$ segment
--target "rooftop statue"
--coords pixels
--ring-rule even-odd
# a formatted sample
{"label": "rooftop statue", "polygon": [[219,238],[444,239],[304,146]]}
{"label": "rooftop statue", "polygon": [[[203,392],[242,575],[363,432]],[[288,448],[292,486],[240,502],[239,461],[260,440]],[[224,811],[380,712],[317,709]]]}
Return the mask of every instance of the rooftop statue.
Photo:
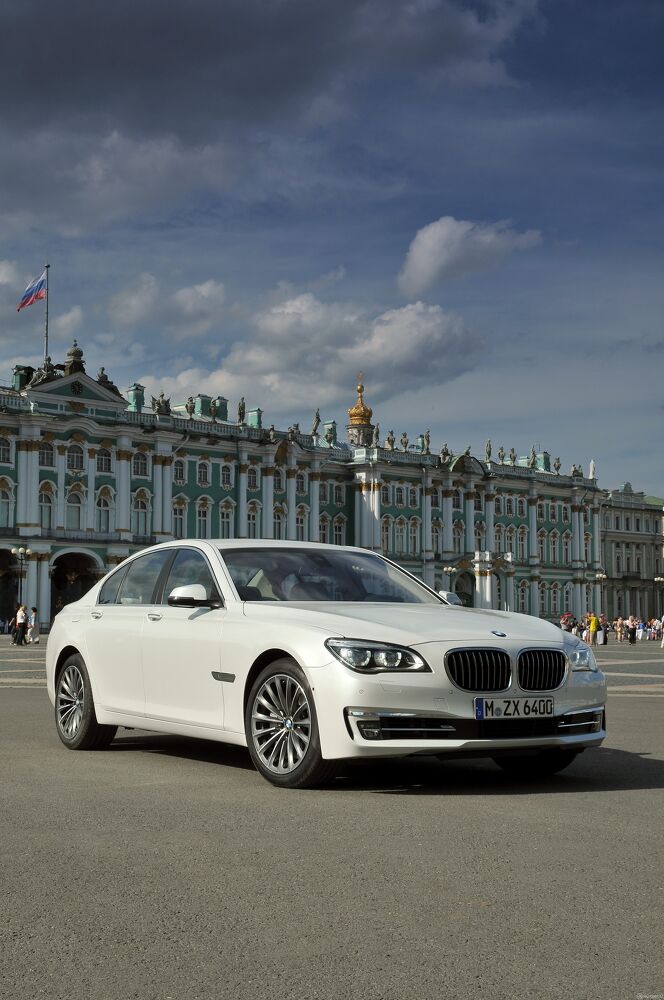
{"label": "rooftop statue", "polygon": [[237,417],[237,424],[244,424],[245,420],[245,415],[246,411],[245,402],[244,396],[242,396],[238,402]]}
{"label": "rooftop statue", "polygon": [[466,457],[470,457],[471,453],[471,445],[469,444],[466,448],[464,452],[464,456]]}
{"label": "rooftop statue", "polygon": [[162,391],[157,398],[151,396],[151,406],[154,413],[165,416],[171,414],[170,397],[166,399],[164,392]]}
{"label": "rooftop statue", "polygon": [[190,419],[192,419],[195,411],[195,402],[193,396],[189,396],[185,404],[185,409]]}
{"label": "rooftop statue", "polygon": [[212,423],[216,422],[216,418],[218,410],[217,404],[215,400],[211,400],[209,406],[209,413]]}
{"label": "rooftop statue", "polygon": [[531,448],[529,459],[529,468],[533,469],[537,468],[537,457],[534,445]]}
{"label": "rooftop statue", "polygon": [[491,461],[492,449],[491,441],[492,440],[488,439],[485,444],[485,462],[488,463]]}
{"label": "rooftop statue", "polygon": [[446,442],[445,442],[440,452],[440,459],[443,464],[449,463],[451,457],[451,453]]}
{"label": "rooftop statue", "polygon": [[516,466],[517,460],[517,455],[515,450],[513,446],[510,450],[509,456],[510,462],[512,466]]}
{"label": "rooftop statue", "polygon": [[317,434],[318,430],[321,420],[319,408],[317,408],[315,412],[312,426],[311,435],[314,436]]}
{"label": "rooftop statue", "polygon": [[500,465],[504,464],[505,455],[506,455],[504,447],[501,445],[498,451],[498,457]]}
{"label": "rooftop statue", "polygon": [[430,454],[430,429],[427,429],[424,435],[424,454]]}
{"label": "rooftop statue", "polygon": [[395,444],[395,438],[394,431],[391,429],[388,434],[385,442],[385,446],[386,450],[394,450]]}
{"label": "rooftop statue", "polygon": [[553,465],[556,474],[558,475],[560,472],[561,465],[561,461],[559,457],[557,457],[554,462]]}
{"label": "rooftop statue", "polygon": [[406,453],[408,450],[409,441],[407,433],[404,431],[401,436],[400,442],[402,450]]}

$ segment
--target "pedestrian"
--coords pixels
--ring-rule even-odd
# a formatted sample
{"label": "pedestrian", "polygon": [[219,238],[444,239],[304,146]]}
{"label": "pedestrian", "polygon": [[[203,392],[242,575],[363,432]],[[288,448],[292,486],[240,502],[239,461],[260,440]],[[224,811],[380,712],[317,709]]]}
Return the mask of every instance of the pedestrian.
{"label": "pedestrian", "polygon": [[27,613],[25,605],[20,605],[16,615],[16,645],[18,646],[26,644]]}
{"label": "pedestrian", "polygon": [[12,637],[11,644],[16,646],[17,630],[18,627],[17,622],[17,615],[19,610],[21,606],[20,603],[17,603],[15,609],[14,614],[8,625],[8,631],[11,632]]}
{"label": "pedestrian", "polygon": [[627,621],[626,626],[628,640],[629,644],[636,644],[637,622],[634,616],[630,615]]}
{"label": "pedestrian", "polygon": [[594,612],[590,612],[588,619],[588,640],[591,646],[597,646],[597,637],[599,629],[599,619]]}
{"label": "pedestrian", "polygon": [[38,613],[37,608],[33,606],[28,617],[27,643],[32,644],[38,644],[40,640]]}

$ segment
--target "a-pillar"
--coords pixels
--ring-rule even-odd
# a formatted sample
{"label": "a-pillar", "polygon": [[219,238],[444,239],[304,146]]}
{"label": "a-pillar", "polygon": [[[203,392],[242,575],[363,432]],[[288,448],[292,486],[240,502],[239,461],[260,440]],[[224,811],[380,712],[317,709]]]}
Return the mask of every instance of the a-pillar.
{"label": "a-pillar", "polygon": [[473,487],[473,482],[468,482],[468,487],[464,494],[465,504],[465,553],[475,552],[474,513],[475,515],[475,491]]}
{"label": "a-pillar", "polygon": [[93,448],[89,448],[87,454],[88,461],[87,466],[87,491],[86,520],[85,527],[88,532],[93,532],[95,528],[96,488],[96,461],[97,451]]}
{"label": "a-pillar", "polygon": [[[247,489],[248,457],[246,452],[241,451],[239,457],[237,487],[237,497],[238,501],[236,510],[237,514],[236,534],[238,538],[246,538],[248,533],[247,506]],[[289,519],[290,517],[290,506],[289,508]]]}
{"label": "a-pillar", "polygon": [[268,539],[273,538],[274,532],[274,465],[267,465],[263,468],[261,478],[263,511],[262,524],[262,537]]}

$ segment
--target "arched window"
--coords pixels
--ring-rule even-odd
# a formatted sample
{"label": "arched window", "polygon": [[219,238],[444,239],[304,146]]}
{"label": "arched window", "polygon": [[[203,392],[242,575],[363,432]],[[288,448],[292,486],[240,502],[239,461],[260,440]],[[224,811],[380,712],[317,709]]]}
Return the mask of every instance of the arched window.
{"label": "arched window", "polygon": [[459,489],[455,489],[453,492],[453,510],[462,510],[462,498],[461,493]]}
{"label": "arched window", "polygon": [[431,495],[431,506],[436,509],[440,509],[441,505],[441,497],[439,488],[433,488]]}
{"label": "arched window", "polygon": [[506,529],[505,538],[506,536],[506,550],[511,553],[514,558],[518,558],[516,546],[516,530],[511,526]]}
{"label": "arched window", "polygon": [[146,536],[149,534],[148,527],[148,505],[146,500],[141,498],[135,498],[132,506],[131,515],[131,530],[133,535],[140,536]]}
{"label": "arched window", "polygon": [[395,502],[396,506],[400,508],[404,506],[404,490],[403,486],[397,486],[395,492]]}
{"label": "arched window", "polygon": [[508,516],[514,516],[514,498],[508,495],[505,499],[505,514]]}
{"label": "arched window", "polygon": [[329,502],[329,492],[328,483],[321,481],[319,485],[319,504],[323,506],[327,505]]}
{"label": "arched window", "polygon": [[99,496],[96,503],[95,518],[95,530],[101,533],[106,533],[110,531],[110,502],[106,496]]}
{"label": "arched window", "polygon": [[307,515],[305,509],[302,507],[298,507],[296,513],[296,541],[305,541],[307,535],[306,526]]}
{"label": "arched window", "polygon": [[387,507],[390,503],[390,488],[385,483],[381,487],[381,504]]}
{"label": "arched window", "polygon": [[591,535],[587,533],[584,536],[584,561],[588,564],[591,560],[590,550],[591,544]]}
{"label": "arched window", "polygon": [[420,523],[415,517],[409,521],[409,550],[411,555],[417,555],[420,550]]}
{"label": "arched window", "polygon": [[486,531],[485,526],[482,522],[478,522],[474,527],[475,551],[484,551]]}
{"label": "arched window", "polygon": [[247,478],[247,483],[248,489],[253,490],[257,490],[259,485],[258,478],[258,470],[253,466],[248,469]]}
{"label": "arched window", "polygon": [[281,469],[275,469],[274,476],[274,492],[280,493],[284,492],[284,488],[283,473]]}
{"label": "arched window", "polygon": [[96,469],[97,473],[111,473],[111,455],[109,449],[102,448],[97,452],[96,463]]}
{"label": "arched window", "polygon": [[197,505],[196,516],[197,525],[196,530],[196,538],[205,539],[209,537],[209,507],[207,501],[202,501]]}
{"label": "arched window", "polygon": [[395,524],[395,553],[397,557],[406,555],[406,523],[403,518],[398,518]]}
{"label": "arched window", "polygon": [[518,599],[518,609],[519,613],[527,614],[529,601],[528,600],[528,586],[527,581],[523,581],[519,584],[517,593]]}
{"label": "arched window", "polygon": [[455,554],[461,554],[464,537],[464,526],[462,522],[456,521],[453,526],[453,546]]}
{"label": "arched window", "polygon": [[173,506],[173,533],[176,538],[181,538],[185,537],[185,508],[184,504],[178,504]]}
{"label": "arched window", "polygon": [[564,523],[570,523],[570,507],[567,505],[563,505],[562,510],[562,519]]}
{"label": "arched window", "polygon": [[557,504],[552,501],[549,505],[549,520],[554,523],[557,519]]}
{"label": "arched window", "polygon": [[258,504],[254,503],[249,505],[247,515],[247,530],[248,538],[255,539],[260,537],[260,508]]}
{"label": "arched window", "polygon": [[232,476],[231,467],[228,465],[223,465],[221,468],[221,486],[225,489],[230,489],[232,485]]}
{"label": "arched window", "polygon": [[504,536],[503,529],[502,525],[496,525],[494,531],[494,537],[495,551],[498,553],[502,553],[504,550],[503,546],[504,544]]}
{"label": "arched window", "polygon": [[517,516],[522,518],[526,518],[526,504],[524,498],[521,497],[517,499]]}
{"label": "arched window", "polygon": [[417,508],[418,504],[418,492],[416,488],[412,487],[409,490],[409,506],[412,508]]}
{"label": "arched window", "polygon": [[476,492],[474,499],[474,510],[478,512],[483,512],[483,499],[482,494]]}
{"label": "arched window", "polygon": [[563,536],[562,543],[563,548],[562,553],[562,561],[564,565],[569,565],[571,561],[571,538],[570,534],[566,532]]}
{"label": "arched window", "polygon": [[302,495],[306,493],[305,478],[304,473],[298,473],[296,476],[296,494]]}
{"label": "arched window", "polygon": [[552,616],[558,616],[560,613],[560,586],[558,583],[554,583],[551,588],[550,595],[550,608]]}
{"label": "arched window", "polygon": [[523,562],[526,560],[527,540],[527,530],[524,525],[518,530],[517,537],[517,552],[516,556],[519,561]]}
{"label": "arched window", "polygon": [[0,527],[6,528],[13,527],[12,508],[12,501],[10,493],[5,489],[0,489]]}
{"label": "arched window", "polygon": [[[181,459],[176,459],[173,465],[173,479],[176,484],[183,484],[185,481],[185,462]],[[182,535],[177,537],[183,537]]]}
{"label": "arched window", "polygon": [[388,555],[390,551],[391,520],[388,516],[386,516],[381,519],[381,548],[384,555]]}
{"label": "arched window", "polygon": [[563,593],[563,610],[566,614],[572,611],[573,596],[572,583],[567,583],[564,588]]}
{"label": "arched window", "polygon": [[548,609],[547,604],[547,585],[542,581],[539,586],[539,613],[541,617],[545,617]]}
{"label": "arched window", "polygon": [[135,477],[147,477],[148,473],[148,464],[146,455],[141,452],[136,452],[133,457],[132,464],[132,475]]}
{"label": "arched window", "polygon": [[335,505],[339,506],[343,506],[344,502],[344,490],[343,486],[339,484],[335,484],[334,489],[334,501]]}
{"label": "arched window", "polygon": [[9,464],[10,462],[11,450],[9,441],[5,438],[3,436],[0,440],[0,463],[5,464]]}
{"label": "arched window", "polygon": [[53,499],[49,492],[41,491],[39,495],[40,519],[40,524],[43,529],[51,529],[53,526]]}
{"label": "arched window", "polygon": [[[209,472],[209,464],[205,461],[199,461],[197,465],[197,486],[206,487],[210,485]],[[198,537],[208,537],[199,535]]]}
{"label": "arched window", "polygon": [[273,535],[275,539],[282,540],[285,538],[286,520],[284,512],[281,508],[277,508],[274,510],[273,521]]}
{"label": "arched window", "polygon": [[71,471],[82,471],[84,467],[84,458],[82,446],[75,444],[70,446],[69,447],[67,453],[67,469]]}
{"label": "arched window", "polygon": [[540,563],[544,563],[546,560],[546,535],[545,531],[540,531],[538,534],[538,556]]}
{"label": "arched window", "polygon": [[589,584],[587,584],[584,589],[585,603],[585,611],[588,612],[592,609],[592,586]]}
{"label": "arched window", "polygon": [[499,516],[502,515],[503,507],[503,498],[500,496],[496,496],[495,501],[495,515]]}
{"label": "arched window", "polygon": [[439,556],[442,552],[442,525],[438,522],[432,522],[432,545],[434,556]]}
{"label": "arched window", "polygon": [[544,521],[544,503],[538,501],[537,506],[537,521]]}
{"label": "arched window", "polygon": [[339,545],[346,545],[346,519],[343,517],[338,515],[334,520],[333,525],[333,532],[334,544]]}
{"label": "arched window", "polygon": [[328,514],[323,514],[319,520],[319,538],[321,543],[329,544],[330,540],[330,520]]}
{"label": "arched window", "polygon": [[234,512],[233,507],[229,504],[222,504],[219,514],[220,520],[220,537],[228,539],[233,537],[233,516]]}
{"label": "arched window", "polygon": [[54,449],[51,443],[42,441],[40,444],[39,451],[39,467],[53,468],[54,464]]}
{"label": "arched window", "polygon": [[66,528],[69,530],[81,530],[82,499],[78,493],[70,493],[67,498],[66,509]]}

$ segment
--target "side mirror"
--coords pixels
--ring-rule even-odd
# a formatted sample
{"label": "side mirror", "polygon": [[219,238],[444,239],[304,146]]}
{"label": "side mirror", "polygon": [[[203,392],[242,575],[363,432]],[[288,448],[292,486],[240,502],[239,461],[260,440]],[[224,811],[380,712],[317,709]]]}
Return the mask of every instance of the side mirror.
{"label": "side mirror", "polygon": [[218,599],[214,599],[208,598],[205,587],[201,584],[193,584],[174,588],[168,596],[168,606],[195,608],[199,607],[218,608],[222,606],[222,602]]}
{"label": "side mirror", "polygon": [[462,601],[456,593],[444,590],[439,590],[438,593],[449,605],[462,606]]}

